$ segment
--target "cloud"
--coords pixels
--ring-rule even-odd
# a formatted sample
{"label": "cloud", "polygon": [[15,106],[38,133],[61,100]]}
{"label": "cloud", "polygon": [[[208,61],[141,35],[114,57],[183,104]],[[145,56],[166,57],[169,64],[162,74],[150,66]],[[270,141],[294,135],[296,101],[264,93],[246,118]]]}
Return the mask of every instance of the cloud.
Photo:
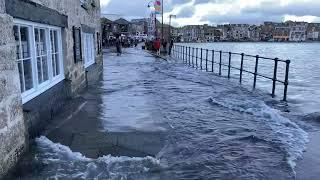
{"label": "cloud", "polygon": [[[320,11],[318,10],[320,6],[320,0],[164,0],[164,14],[165,22],[169,22],[168,18],[171,13],[177,15],[177,19],[173,20],[173,24],[177,25],[198,24],[208,23],[209,24],[234,23],[243,23],[258,24],[267,21],[302,20],[310,22],[320,22]],[[149,17],[150,9],[146,8],[149,0],[133,0],[129,1],[111,0],[101,0],[102,13],[109,14],[118,14],[121,16],[129,19],[135,17]]]}

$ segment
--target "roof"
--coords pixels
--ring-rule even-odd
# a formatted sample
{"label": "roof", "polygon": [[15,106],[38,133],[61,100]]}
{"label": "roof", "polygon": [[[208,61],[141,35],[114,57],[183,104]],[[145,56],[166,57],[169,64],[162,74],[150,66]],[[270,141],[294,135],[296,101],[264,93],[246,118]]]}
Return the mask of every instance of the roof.
{"label": "roof", "polygon": [[110,24],[114,22],[109,19],[103,17],[102,19],[101,17],[101,23],[104,24]]}
{"label": "roof", "polygon": [[130,24],[130,22],[122,18],[115,20],[114,23],[122,25],[126,25]]}

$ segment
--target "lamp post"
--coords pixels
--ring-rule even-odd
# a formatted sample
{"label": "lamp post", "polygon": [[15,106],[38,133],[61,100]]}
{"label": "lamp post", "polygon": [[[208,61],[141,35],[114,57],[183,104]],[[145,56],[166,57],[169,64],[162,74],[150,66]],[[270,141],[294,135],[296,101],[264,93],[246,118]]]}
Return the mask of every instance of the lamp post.
{"label": "lamp post", "polygon": [[171,20],[172,18],[176,18],[176,15],[169,15],[169,41],[171,41],[172,32],[171,31]]}

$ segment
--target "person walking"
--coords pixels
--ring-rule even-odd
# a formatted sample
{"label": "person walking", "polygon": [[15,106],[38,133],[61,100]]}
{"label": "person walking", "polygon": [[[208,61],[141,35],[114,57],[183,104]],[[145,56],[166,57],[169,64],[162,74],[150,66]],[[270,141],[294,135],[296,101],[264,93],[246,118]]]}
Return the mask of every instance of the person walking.
{"label": "person walking", "polygon": [[171,55],[171,52],[174,44],[174,40],[172,39],[170,40],[169,51],[169,55]]}
{"label": "person walking", "polygon": [[122,52],[121,45],[121,41],[119,35],[116,40],[116,45],[117,55],[120,56]]}
{"label": "person walking", "polygon": [[160,54],[161,43],[159,38],[157,38],[154,42],[154,47],[156,51],[157,55],[161,55]]}

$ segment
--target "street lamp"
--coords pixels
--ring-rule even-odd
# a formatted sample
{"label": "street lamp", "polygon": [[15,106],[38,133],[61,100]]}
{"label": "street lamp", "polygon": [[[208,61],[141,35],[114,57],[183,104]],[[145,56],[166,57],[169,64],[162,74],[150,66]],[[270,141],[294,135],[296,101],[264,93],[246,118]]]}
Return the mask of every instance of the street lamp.
{"label": "street lamp", "polygon": [[171,31],[171,20],[172,18],[176,18],[176,15],[169,15],[169,41],[171,41],[172,32]]}

